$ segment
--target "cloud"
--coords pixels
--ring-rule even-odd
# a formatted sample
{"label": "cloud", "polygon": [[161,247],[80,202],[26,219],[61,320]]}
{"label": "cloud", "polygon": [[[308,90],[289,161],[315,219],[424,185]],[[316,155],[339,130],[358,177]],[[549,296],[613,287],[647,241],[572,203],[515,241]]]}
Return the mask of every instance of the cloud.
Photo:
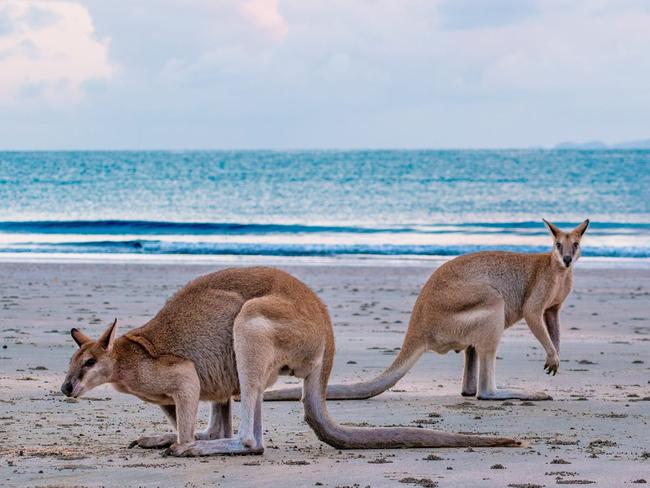
{"label": "cloud", "polygon": [[277,0],[246,0],[240,7],[240,12],[246,19],[259,28],[267,33],[276,40],[281,40],[288,33],[288,25],[286,21],[279,12]]}
{"label": "cloud", "polygon": [[108,61],[108,39],[96,40],[92,19],[86,7],[74,1],[6,0],[0,5],[0,105],[11,106],[26,102],[31,104],[44,101],[55,106],[83,98],[85,83],[96,80],[106,80],[111,78],[115,69]]}
{"label": "cloud", "polygon": [[[650,58],[650,3],[645,0],[263,0],[80,0],[64,2],[0,1],[0,103],[12,103],[13,113],[5,109],[0,120],[0,146],[84,147],[386,147],[504,147],[553,144],[560,139],[613,141],[648,137]],[[84,98],[84,103],[55,106],[50,102],[63,94],[66,100]],[[67,63],[54,62],[64,52]],[[69,22],[74,10],[81,20]],[[39,8],[30,13],[20,4]]]}
{"label": "cloud", "polygon": [[565,2],[556,0],[541,3],[534,14],[507,25],[485,27],[453,32],[439,32],[435,35],[439,43],[453,49],[454,56],[438,53],[439,61],[465,83],[460,85],[461,90],[492,96],[507,94],[518,96],[550,95],[563,97],[575,90],[571,97],[593,94],[595,103],[605,103],[610,100],[609,91],[625,85],[642,94],[646,77],[640,74],[650,74],[650,58],[642,54],[650,43],[650,10],[634,7],[634,2],[612,2],[604,0],[589,2]]}

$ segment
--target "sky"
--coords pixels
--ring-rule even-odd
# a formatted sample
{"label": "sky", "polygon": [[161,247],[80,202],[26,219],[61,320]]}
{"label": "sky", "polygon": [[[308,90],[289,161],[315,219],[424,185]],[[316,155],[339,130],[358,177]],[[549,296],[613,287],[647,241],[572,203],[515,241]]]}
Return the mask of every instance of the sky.
{"label": "sky", "polygon": [[353,148],[483,148],[552,146],[559,142],[600,140],[611,142],[650,138],[650,2],[641,0],[17,0],[0,0],[0,149],[220,149]]}

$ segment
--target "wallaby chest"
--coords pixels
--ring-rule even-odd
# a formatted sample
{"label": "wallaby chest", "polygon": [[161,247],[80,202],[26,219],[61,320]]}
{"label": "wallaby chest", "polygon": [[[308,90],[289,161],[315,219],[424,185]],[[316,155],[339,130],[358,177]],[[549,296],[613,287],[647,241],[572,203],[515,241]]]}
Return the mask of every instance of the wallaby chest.
{"label": "wallaby chest", "polygon": [[569,270],[558,277],[555,281],[555,285],[553,288],[548,300],[548,304],[547,308],[549,308],[561,306],[571,292],[572,288],[572,273]]}
{"label": "wallaby chest", "polygon": [[133,388],[126,384],[120,382],[118,383],[113,383],[113,387],[119,392],[124,393],[131,394],[146,402],[161,405],[169,405],[175,403],[171,396],[161,393],[155,393],[147,389],[139,388]]}

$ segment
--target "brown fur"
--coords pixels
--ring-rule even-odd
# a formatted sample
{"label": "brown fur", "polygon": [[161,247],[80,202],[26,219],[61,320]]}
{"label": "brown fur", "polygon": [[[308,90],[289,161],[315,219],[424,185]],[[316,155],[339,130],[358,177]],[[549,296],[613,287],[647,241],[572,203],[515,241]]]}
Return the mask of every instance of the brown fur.
{"label": "brown fur", "polygon": [[[506,252],[481,252],[460,256],[447,262],[435,271],[424,286],[416,301],[400,353],[386,371],[371,381],[348,385],[330,385],[326,397],[333,399],[364,399],[377,395],[391,387],[413,366],[424,351],[431,350],[444,354],[451,350],[458,352],[465,350],[465,366],[462,393],[466,397],[478,395],[478,399],[497,399],[514,398],[538,400],[551,399],[544,393],[533,393],[497,389],[494,374],[497,348],[504,330],[523,318],[547,353],[545,369],[555,375],[559,366],[560,329],[559,312],[572,287],[572,266],[580,255],[580,241],[589,223],[588,219],[570,232],[563,232],[552,224],[544,221],[555,242],[551,253],[529,254]],[[265,400],[287,400],[299,398],[299,391],[294,388],[266,392]]]}
{"label": "brown fur", "polygon": [[[324,399],[334,353],[334,337],[327,308],[308,287],[290,275],[276,269],[257,267],[224,270],[198,278],[176,293],[153,319],[143,326],[115,339],[115,322],[98,341],[93,341],[74,328],[71,334],[80,347],[73,357],[62,389],[67,395],[76,397],[103,383],[111,383],[120,391],[133,394],[146,401],[160,405],[178,433],[142,437],[132,444],[144,447],[164,447],[170,445],[169,453],[181,456],[190,455],[262,453],[263,449],[261,410],[263,390],[277,379],[278,374],[289,371],[305,380],[304,397],[305,417],[320,439],[338,448],[369,448],[463,446],[514,446],[520,443],[506,438],[472,436],[409,428],[355,429],[341,426],[329,417]],[[212,416],[208,430],[194,435],[194,426],[199,399],[212,401]],[[239,438],[231,438],[230,398],[241,393],[242,411]],[[92,357],[96,364],[86,363]]]}

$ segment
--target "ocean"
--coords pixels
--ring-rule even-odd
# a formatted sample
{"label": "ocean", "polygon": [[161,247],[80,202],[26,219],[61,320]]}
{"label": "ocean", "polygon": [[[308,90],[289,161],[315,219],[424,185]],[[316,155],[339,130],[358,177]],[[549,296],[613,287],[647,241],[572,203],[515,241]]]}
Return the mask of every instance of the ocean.
{"label": "ocean", "polygon": [[567,229],[590,217],[592,224],[583,243],[583,256],[611,258],[650,258],[650,150],[461,150],[455,151],[417,150],[330,151],[112,151],[84,152],[0,152],[0,253],[88,254],[298,256],[448,256],[487,249],[538,252],[550,249],[552,243],[541,221],[542,216]]}

